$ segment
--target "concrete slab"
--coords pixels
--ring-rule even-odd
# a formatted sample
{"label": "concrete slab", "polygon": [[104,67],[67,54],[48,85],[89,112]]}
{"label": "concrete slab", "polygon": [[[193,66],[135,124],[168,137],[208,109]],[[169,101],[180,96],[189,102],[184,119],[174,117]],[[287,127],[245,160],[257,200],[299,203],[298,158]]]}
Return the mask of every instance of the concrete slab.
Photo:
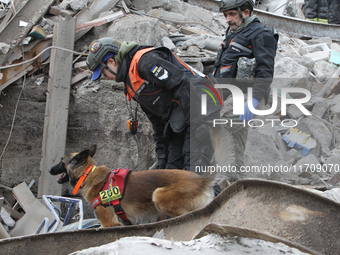
{"label": "concrete slab", "polygon": [[9,238],[10,238],[10,236],[6,230],[0,222],[0,239]]}
{"label": "concrete slab", "polygon": [[48,217],[50,223],[53,221],[54,217],[52,213],[37,199],[36,198],[30,208],[21,219],[16,222],[16,224],[15,228],[11,230],[9,234],[10,234],[11,237],[22,236],[35,234],[36,231],[45,217]]}
{"label": "concrete slab", "polygon": [[[70,92],[72,73],[72,68],[73,54],[69,52],[52,49],[50,59],[50,77],[48,83],[48,94],[46,103],[44,127],[42,150],[42,158],[40,164],[41,175],[39,180],[38,193],[39,199],[44,195],[61,195],[61,186],[57,182],[57,176],[53,176],[49,174],[48,169],[57,163],[64,154],[65,150],[68,118],[68,113]],[[75,27],[76,19],[69,16],[64,17],[59,17],[59,22],[54,26],[53,46],[57,46],[65,49],[73,50],[74,46]]]}
{"label": "concrete slab", "polygon": [[14,187],[12,191],[15,198],[18,202],[24,211],[27,212],[30,208],[33,203],[34,203],[35,199],[34,195],[33,194],[25,182],[24,182]]}

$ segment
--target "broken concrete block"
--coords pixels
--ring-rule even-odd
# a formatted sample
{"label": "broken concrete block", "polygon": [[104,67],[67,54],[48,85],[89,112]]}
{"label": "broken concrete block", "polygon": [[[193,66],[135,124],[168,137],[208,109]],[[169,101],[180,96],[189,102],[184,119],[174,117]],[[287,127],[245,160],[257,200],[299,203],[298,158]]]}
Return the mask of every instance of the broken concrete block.
{"label": "broken concrete block", "polygon": [[312,136],[320,145],[322,149],[325,153],[329,153],[331,151],[329,150],[332,140],[332,134],[329,130],[327,126],[321,121],[320,120],[313,117],[309,117],[302,119],[296,128],[302,132],[303,132]]}
{"label": "broken concrete block", "polygon": [[166,24],[162,22],[160,22],[159,26],[164,30],[171,33],[177,33],[178,31],[178,29],[173,26],[169,24]]}
{"label": "broken concrete block", "polygon": [[[214,19],[214,13],[211,12],[205,9],[198,6],[190,5],[183,3],[184,7],[184,11],[185,11],[184,15],[188,20],[192,21],[196,21],[201,22],[206,25],[210,27],[211,27]],[[212,32],[208,30],[206,31],[212,34]],[[202,29],[204,30],[203,26]]]}
{"label": "broken concrete block", "polygon": [[325,191],[322,195],[323,196],[335,201],[339,203],[340,203],[340,188],[333,188],[333,189]]}
{"label": "broken concrete block", "polygon": [[252,165],[259,166],[264,163],[273,165],[277,162],[283,160],[283,157],[276,144],[276,139],[271,131],[268,135],[270,128],[266,126],[266,131],[260,128],[256,129],[250,129],[249,132],[246,146],[245,155],[245,161],[244,159],[246,165]]}
{"label": "broken concrete block", "polygon": [[316,52],[310,53],[303,55],[310,58],[311,58],[314,62],[322,60],[328,60],[330,56],[330,52],[328,51],[318,51]]}
{"label": "broken concrete block", "polygon": [[58,8],[62,10],[66,10],[69,6],[71,2],[71,0],[65,0],[61,1],[61,2],[58,6]]}
{"label": "broken concrete block", "polygon": [[307,70],[309,71],[313,71],[315,64],[315,63],[311,58],[304,56],[298,56],[296,55],[292,57],[293,60],[299,64],[309,69]]}
{"label": "broken concrete block", "polygon": [[6,55],[8,52],[10,48],[10,46],[4,43],[0,42],[0,55]]}
{"label": "broken concrete block", "polygon": [[206,43],[205,44],[206,39],[202,36],[198,37],[193,37],[193,38],[188,40],[183,43],[182,48],[183,49],[185,50],[186,49],[191,46],[196,46],[201,49],[203,49],[204,48]]}
{"label": "broken concrete block", "polygon": [[316,44],[305,46],[300,47],[300,50],[304,52],[306,52],[305,54],[301,54],[303,55],[307,54],[306,53],[312,53],[320,51],[330,51],[330,50],[329,46],[325,43],[319,43],[321,44]]}
{"label": "broken concrete block", "polygon": [[313,174],[317,174],[321,176],[323,176],[323,174],[321,170],[318,172],[318,167],[320,164],[317,158],[312,154],[309,155],[299,160],[295,165],[296,172],[297,172],[299,176],[308,178],[312,176]]}
{"label": "broken concrete block", "polygon": [[320,176],[317,174],[312,174],[311,178],[310,176],[311,184],[309,185],[316,186],[324,186],[325,184],[321,177],[322,176]]}
{"label": "broken concrete block", "polygon": [[326,111],[328,110],[329,106],[327,102],[328,101],[321,101],[323,102],[318,102],[313,106],[312,113],[321,118],[322,118]]}
{"label": "broken concrete block", "polygon": [[107,30],[103,31],[103,33],[100,37],[111,37],[121,41],[129,41],[127,42],[135,41],[141,44],[160,46],[163,37],[167,36],[167,32],[159,27],[159,20],[153,18],[136,15],[132,14],[133,15],[128,15],[117,20]]}
{"label": "broken concrete block", "polygon": [[333,114],[337,115],[340,120],[340,95],[336,95],[338,96],[335,96],[331,102],[330,110],[331,114]]}
{"label": "broken concrete block", "polygon": [[76,12],[77,11],[79,11],[86,7],[89,2],[89,0],[72,0],[69,5],[70,5],[71,9]]}
{"label": "broken concrete block", "polygon": [[329,168],[329,174],[330,172],[333,176],[334,175],[340,172],[340,155],[338,154],[336,155],[334,155],[327,158],[325,163],[327,167],[328,170]]}
{"label": "broken concrete block", "polygon": [[162,40],[162,44],[163,46],[168,48],[168,49],[172,50],[176,49],[176,47],[173,43],[171,39],[167,37],[163,37]]}
{"label": "broken concrete block", "polygon": [[313,69],[313,73],[314,73],[318,81],[322,83],[326,81],[326,76],[318,66],[318,64],[316,63]]}
{"label": "broken concrete block", "polygon": [[[183,15],[178,13],[170,12],[168,12],[162,9],[153,9],[149,11],[148,10],[147,14],[157,18],[162,18],[168,20],[181,21],[185,21],[188,19],[185,17],[183,17]],[[176,26],[179,24],[175,22],[173,22],[168,21],[166,22],[172,25]]]}
{"label": "broken concrete block", "polygon": [[[307,89],[311,91],[312,85],[308,79],[309,72],[307,68],[299,64],[289,57],[286,57],[281,59],[275,63],[274,79],[271,87],[296,87],[303,88]],[[290,96],[295,97],[294,93],[291,93]]]}
{"label": "broken concrete block", "polygon": [[53,27],[49,26],[51,25],[45,24],[47,25],[43,26],[43,30],[48,34],[52,32],[53,31]]}
{"label": "broken concrete block", "polygon": [[287,108],[287,114],[291,119],[295,119],[296,120],[300,118],[300,117],[304,115],[299,108],[295,105],[292,105]]}
{"label": "broken concrete block", "polygon": [[301,47],[305,46],[309,46],[308,45],[305,41],[298,38],[292,38],[291,40],[293,41]]}
{"label": "broken concrete block", "polygon": [[287,152],[283,154],[284,161],[290,164],[295,164],[295,160],[297,159],[298,161],[300,158],[300,152],[299,152],[295,149],[293,148],[287,151]]}
{"label": "broken concrete block", "polygon": [[140,0],[138,1],[134,1],[133,6],[139,10],[143,10],[146,12],[148,12],[153,9],[162,9],[165,11],[177,12],[178,14],[180,10],[183,15],[184,13],[184,7],[182,2],[178,0]]}
{"label": "broken concrete block", "polygon": [[332,43],[331,46],[331,50],[336,50],[334,51],[340,52],[340,45],[336,43]]}
{"label": "broken concrete block", "polygon": [[47,23],[47,22],[46,18],[42,18],[40,22],[40,26],[42,27],[46,25]]}
{"label": "broken concrete block", "polygon": [[308,40],[305,42],[308,43],[310,45],[320,44],[324,44],[324,43],[328,45],[329,48],[330,46],[331,45],[333,41],[331,37],[320,37],[320,38]]}
{"label": "broken concrete block", "polygon": [[291,42],[291,37],[288,36],[284,34],[280,34],[279,39],[279,43],[282,44],[287,44]]}

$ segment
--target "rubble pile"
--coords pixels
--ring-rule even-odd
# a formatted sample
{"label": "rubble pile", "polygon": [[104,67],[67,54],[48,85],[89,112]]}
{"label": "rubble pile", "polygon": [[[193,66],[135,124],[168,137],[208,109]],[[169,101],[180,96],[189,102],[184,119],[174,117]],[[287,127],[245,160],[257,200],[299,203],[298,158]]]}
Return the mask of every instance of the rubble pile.
{"label": "rubble pile", "polygon": [[[138,110],[139,130],[137,136],[131,136],[125,126],[130,113],[127,108],[122,84],[103,81],[99,83],[90,81],[90,73],[85,63],[88,47],[93,40],[102,37],[112,37],[121,41],[135,41],[141,44],[168,47],[183,61],[199,71],[206,74],[210,72],[214,63],[219,45],[222,41],[227,25],[223,15],[179,0],[120,0],[101,1],[77,0],[50,1],[33,24],[29,19],[24,30],[6,32],[8,26],[12,21],[7,16],[16,15],[11,1],[0,0],[0,36],[3,32],[12,33],[13,38],[0,38],[0,58],[2,66],[15,64],[36,57],[35,61],[1,70],[0,101],[1,110],[0,135],[1,160],[0,175],[0,194],[10,201],[12,188],[22,182],[39,181],[41,150],[46,102],[47,85],[49,77],[50,51],[45,50],[50,46],[55,32],[54,27],[59,20],[69,16],[76,17],[76,25],[74,43],[74,54],[66,147],[68,151],[77,151],[92,144],[97,144],[100,152],[96,157],[97,161],[112,167],[129,168],[135,170],[149,169],[156,160],[153,151],[154,147],[151,125],[143,113]],[[287,117],[281,114],[280,103],[274,114],[265,118],[277,120],[258,127],[250,128],[246,151],[245,162],[246,166],[253,166],[245,176],[273,180],[295,185],[308,185],[323,190],[330,190],[340,182],[340,103],[339,64],[340,44],[330,38],[319,38],[293,37],[276,29],[280,36],[275,65],[273,87],[294,87],[305,88],[311,92],[312,98],[305,106],[312,114],[306,116],[294,105],[287,108]],[[13,222],[2,207],[1,212],[1,222],[8,230],[13,227]],[[298,122],[294,130],[282,124],[290,120]],[[63,186],[63,196],[72,194],[72,189],[68,184]],[[339,189],[334,189],[335,195],[328,193],[327,197],[334,199],[339,198]],[[92,218],[92,208],[87,208],[85,214]],[[32,185],[32,193],[37,194],[37,185]],[[299,94],[289,94],[293,98],[300,98]],[[13,114],[17,114],[13,129]],[[9,133],[13,133],[8,144]],[[17,100],[22,95],[18,105]]]}

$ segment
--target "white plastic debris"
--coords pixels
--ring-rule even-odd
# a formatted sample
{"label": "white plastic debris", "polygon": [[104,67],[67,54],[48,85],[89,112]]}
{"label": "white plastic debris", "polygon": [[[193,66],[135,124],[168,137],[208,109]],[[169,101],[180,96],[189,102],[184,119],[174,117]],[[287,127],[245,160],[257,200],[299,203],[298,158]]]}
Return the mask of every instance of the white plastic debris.
{"label": "white plastic debris", "polygon": [[9,213],[2,207],[1,210],[0,214],[2,219],[6,225],[10,227],[14,227],[15,226],[15,222],[11,217]]}
{"label": "white plastic debris", "polygon": [[23,21],[20,21],[19,24],[20,27],[24,27],[28,26],[28,23]]}

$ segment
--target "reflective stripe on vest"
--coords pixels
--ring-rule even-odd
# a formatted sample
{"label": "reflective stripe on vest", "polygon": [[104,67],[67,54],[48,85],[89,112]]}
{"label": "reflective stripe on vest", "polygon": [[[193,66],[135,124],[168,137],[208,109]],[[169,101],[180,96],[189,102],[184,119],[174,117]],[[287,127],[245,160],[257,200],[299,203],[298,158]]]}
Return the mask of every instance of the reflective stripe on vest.
{"label": "reflective stripe on vest", "polygon": [[149,48],[148,48],[137,51],[133,58],[132,59],[129,70],[129,75],[131,83],[132,89],[131,89],[129,85],[126,84],[127,90],[127,96],[129,101],[134,97],[135,93],[145,81],[145,80],[140,77],[138,73],[138,63],[143,54],[150,51],[154,49],[153,47]]}

